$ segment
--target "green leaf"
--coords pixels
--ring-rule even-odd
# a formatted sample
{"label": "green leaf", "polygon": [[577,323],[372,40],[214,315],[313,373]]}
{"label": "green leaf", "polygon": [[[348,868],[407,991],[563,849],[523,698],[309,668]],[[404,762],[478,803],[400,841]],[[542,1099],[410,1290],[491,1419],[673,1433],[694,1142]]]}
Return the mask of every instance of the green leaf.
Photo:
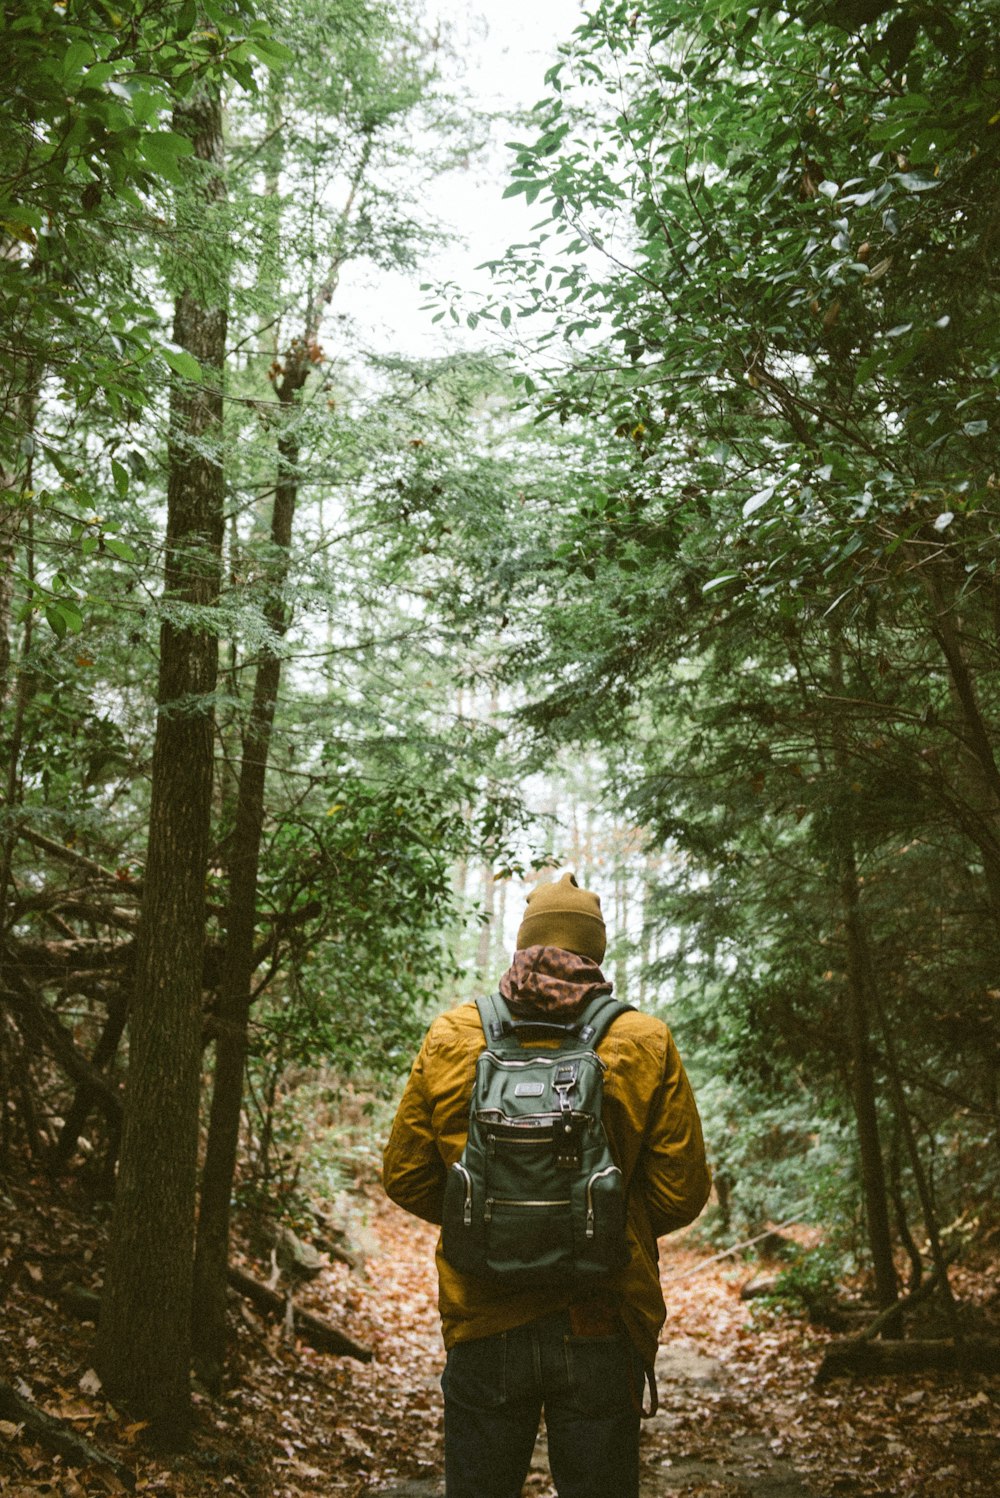
{"label": "green leaf", "polygon": [[104,549],[113,556],[125,561],[135,562],[136,558],[135,552],[129,544],[114,538],[104,538]]}
{"label": "green leaf", "polygon": [[119,496],[123,498],[127,496],[129,487],[129,474],[125,467],[116,460],[112,458],[111,467],[115,489]]}
{"label": "green leaf", "polygon": [[90,43],[82,40],[76,40],[71,42],[62,59],[62,77],[64,82],[69,82],[74,78],[80,76],[86,66],[94,60],[95,55],[94,50]]}
{"label": "green leaf", "polygon": [[138,144],[142,157],[154,171],[170,180],[179,180],[181,174],[179,164],[181,158],[191,155],[193,148],[191,142],[176,132],[168,131],[147,132],[140,136]]}
{"label": "green leaf", "polygon": [[53,631],[60,640],[64,638],[68,632],[77,633],[82,628],[83,620],[78,607],[71,599],[61,598],[46,604],[44,610],[46,620]]}
{"label": "green leaf", "polygon": [[202,372],[200,364],[195,357],[188,352],[181,349],[164,347],[161,351],[165,360],[171,369],[181,377],[200,383],[202,379]]}
{"label": "green leaf", "polygon": [[258,35],[254,35],[248,38],[246,45],[259,59],[270,67],[275,68],[287,66],[294,62],[294,53],[288,48],[273,38]]}
{"label": "green leaf", "polygon": [[773,482],[750,497],[745,503],[742,510],[743,518],[747,519],[766,504],[772,498],[778,483]]}
{"label": "green leaf", "polygon": [[50,627],[59,639],[64,638],[67,631],[66,622],[61,610],[54,605],[50,604],[45,606],[44,615]]}
{"label": "green leaf", "polygon": [[892,175],[892,179],[900,184],[906,191],[914,193],[930,191],[940,186],[942,181],[938,178],[929,177],[922,173],[910,172],[899,172]]}
{"label": "green leaf", "polygon": [[140,90],[133,94],[131,100],[133,116],[138,123],[144,125],[152,122],[166,106],[166,99],[144,90]]}

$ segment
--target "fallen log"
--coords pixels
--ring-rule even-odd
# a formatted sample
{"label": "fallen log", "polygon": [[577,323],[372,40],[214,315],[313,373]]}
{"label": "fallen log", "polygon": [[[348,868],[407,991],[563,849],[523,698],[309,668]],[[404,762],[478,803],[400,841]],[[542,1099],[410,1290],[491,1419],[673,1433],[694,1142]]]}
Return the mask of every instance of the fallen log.
{"label": "fallen log", "polygon": [[898,1341],[876,1341],[853,1338],[841,1339],[828,1344],[815,1378],[816,1384],[822,1384],[834,1377],[852,1373],[876,1375],[919,1372],[931,1369],[955,1370],[961,1373],[972,1372],[1000,1373],[1000,1339],[976,1336],[966,1338],[959,1344],[949,1339]]}
{"label": "fallen log", "polygon": [[[296,1334],[318,1351],[350,1357],[363,1362],[371,1362],[373,1357],[371,1350],[355,1342],[328,1322],[313,1313],[293,1304],[293,1325]],[[238,1268],[230,1265],[227,1272],[228,1283],[257,1307],[269,1313],[284,1316],[286,1309],[286,1298]]]}
{"label": "fallen log", "polygon": [[18,1393],[11,1385],[0,1380],[0,1416],[24,1428],[26,1435],[57,1455],[61,1455],[77,1467],[99,1466],[109,1469],[130,1493],[136,1489],[136,1474],[105,1451],[93,1445],[63,1422],[49,1415]]}

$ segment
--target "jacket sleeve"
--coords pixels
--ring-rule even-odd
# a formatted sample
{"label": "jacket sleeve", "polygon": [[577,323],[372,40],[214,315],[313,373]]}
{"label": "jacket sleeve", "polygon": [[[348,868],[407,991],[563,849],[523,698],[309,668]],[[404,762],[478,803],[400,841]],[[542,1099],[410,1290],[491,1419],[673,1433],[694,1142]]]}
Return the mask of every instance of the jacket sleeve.
{"label": "jacket sleeve", "polygon": [[433,1126],[433,1108],[427,1085],[426,1069],[430,1039],[427,1035],[412,1069],[395,1117],[391,1133],[383,1154],[383,1186],[388,1196],[405,1210],[433,1224],[441,1225],[446,1170],[436,1144]]}
{"label": "jacket sleeve", "polygon": [[653,1234],[658,1237],[682,1227],[695,1219],[707,1201],[711,1185],[699,1115],[693,1094],[674,1042],[668,1032],[662,1077],[648,1121],[644,1146],[638,1167],[641,1189],[645,1198]]}

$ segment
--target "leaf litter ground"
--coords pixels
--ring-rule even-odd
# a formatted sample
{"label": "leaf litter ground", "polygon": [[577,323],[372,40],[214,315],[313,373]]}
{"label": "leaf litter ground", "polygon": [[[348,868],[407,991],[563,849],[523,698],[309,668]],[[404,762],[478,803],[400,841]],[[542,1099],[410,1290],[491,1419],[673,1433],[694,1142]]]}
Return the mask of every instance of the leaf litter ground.
{"label": "leaf litter ground", "polygon": [[[168,1459],[145,1451],[143,1426],[105,1402],[88,1360],[93,1329],[66,1309],[97,1286],[104,1231],[44,1183],[19,1181],[0,1191],[1,1375],[26,1397],[135,1471],[138,1492],[180,1498],[219,1493],[239,1498],[314,1498],[381,1493],[386,1498],[434,1498],[443,1492],[439,1377],[443,1359],[436,1312],[432,1230],[375,1197],[369,1199],[363,1271],[335,1262],[302,1294],[302,1301],[376,1354],[370,1365],[319,1354],[300,1342],[293,1345],[244,1302],[233,1301],[234,1347],[230,1388],[220,1401],[196,1394],[196,1437],[189,1454]],[[877,1380],[839,1379],[818,1390],[812,1383],[827,1335],[799,1320],[751,1308],[738,1297],[748,1268],[724,1262],[679,1279],[700,1263],[705,1251],[681,1238],[662,1245],[668,1315],[659,1362],[661,1412],[642,1429],[643,1498],[680,1494],[735,1498],[822,1498],[839,1494],[993,1498],[1000,1486],[1000,1380],[933,1373]],[[76,1467],[33,1444],[15,1422],[0,1420],[0,1490],[6,1498],[75,1498],[124,1491],[106,1467]],[[992,1309],[1000,1296],[995,1267],[956,1275],[959,1294]],[[526,1498],[553,1498],[541,1436],[525,1491]]]}

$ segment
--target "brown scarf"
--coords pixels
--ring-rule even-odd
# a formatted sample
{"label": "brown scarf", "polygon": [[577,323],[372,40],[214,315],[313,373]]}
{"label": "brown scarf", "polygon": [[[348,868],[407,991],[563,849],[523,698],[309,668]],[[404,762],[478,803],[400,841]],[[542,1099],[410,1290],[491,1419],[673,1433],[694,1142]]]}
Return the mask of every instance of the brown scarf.
{"label": "brown scarf", "polygon": [[499,989],[514,1015],[520,1018],[555,1015],[562,1021],[572,1019],[595,996],[612,992],[612,984],[604,976],[598,964],[588,958],[555,946],[532,946],[515,952],[511,966],[500,980]]}

